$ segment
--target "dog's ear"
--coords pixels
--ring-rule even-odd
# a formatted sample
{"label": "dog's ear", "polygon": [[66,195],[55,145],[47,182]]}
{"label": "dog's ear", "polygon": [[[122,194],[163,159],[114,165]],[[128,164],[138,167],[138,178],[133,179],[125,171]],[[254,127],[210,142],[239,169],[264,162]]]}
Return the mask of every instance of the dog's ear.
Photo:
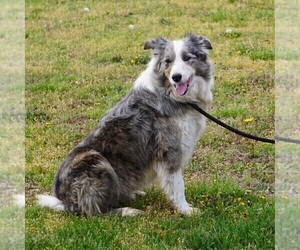
{"label": "dog's ear", "polygon": [[193,43],[197,45],[206,49],[211,50],[213,49],[211,44],[209,40],[207,38],[197,35],[191,33],[187,35],[186,38]]}
{"label": "dog's ear", "polygon": [[147,41],[144,45],[144,50],[153,49],[159,50],[163,50],[166,46],[168,42],[168,40],[162,37],[158,37],[158,38],[151,39]]}

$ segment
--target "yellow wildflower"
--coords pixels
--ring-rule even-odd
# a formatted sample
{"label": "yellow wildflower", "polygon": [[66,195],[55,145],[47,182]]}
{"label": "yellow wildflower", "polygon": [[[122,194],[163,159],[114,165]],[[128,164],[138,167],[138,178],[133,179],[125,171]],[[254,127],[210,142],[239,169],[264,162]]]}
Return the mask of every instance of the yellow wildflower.
{"label": "yellow wildflower", "polygon": [[250,122],[253,121],[254,118],[247,118],[242,121],[246,122]]}

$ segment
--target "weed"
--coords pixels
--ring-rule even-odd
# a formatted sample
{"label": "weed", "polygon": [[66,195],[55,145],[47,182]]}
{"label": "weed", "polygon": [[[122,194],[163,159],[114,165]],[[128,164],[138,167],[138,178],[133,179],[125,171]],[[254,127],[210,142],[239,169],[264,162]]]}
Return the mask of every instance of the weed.
{"label": "weed", "polygon": [[233,48],[233,52],[234,52],[239,55],[247,55],[252,60],[274,60],[275,56],[275,54],[274,50],[269,49],[260,47],[259,46],[255,46],[252,44],[239,43]]}
{"label": "weed", "polygon": [[216,11],[218,12],[213,12],[209,14],[209,17],[212,22],[219,22],[227,19],[229,15],[226,11],[219,9],[221,10]]}

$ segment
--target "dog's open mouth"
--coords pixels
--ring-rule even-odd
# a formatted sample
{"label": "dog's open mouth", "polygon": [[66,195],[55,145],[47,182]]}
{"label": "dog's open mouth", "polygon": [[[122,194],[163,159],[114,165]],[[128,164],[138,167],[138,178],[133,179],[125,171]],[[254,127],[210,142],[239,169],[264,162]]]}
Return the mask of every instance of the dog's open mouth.
{"label": "dog's open mouth", "polygon": [[192,80],[192,74],[187,81],[180,83],[175,84],[175,88],[176,92],[179,96],[182,96],[186,94],[190,85],[190,84]]}

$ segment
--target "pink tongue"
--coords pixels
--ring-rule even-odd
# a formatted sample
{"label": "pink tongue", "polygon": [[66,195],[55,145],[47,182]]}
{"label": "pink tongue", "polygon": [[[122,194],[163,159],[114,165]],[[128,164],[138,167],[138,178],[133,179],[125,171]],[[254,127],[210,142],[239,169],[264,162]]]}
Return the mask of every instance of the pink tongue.
{"label": "pink tongue", "polygon": [[181,96],[185,94],[187,90],[188,86],[187,82],[184,82],[184,83],[176,85],[176,90],[177,94]]}

